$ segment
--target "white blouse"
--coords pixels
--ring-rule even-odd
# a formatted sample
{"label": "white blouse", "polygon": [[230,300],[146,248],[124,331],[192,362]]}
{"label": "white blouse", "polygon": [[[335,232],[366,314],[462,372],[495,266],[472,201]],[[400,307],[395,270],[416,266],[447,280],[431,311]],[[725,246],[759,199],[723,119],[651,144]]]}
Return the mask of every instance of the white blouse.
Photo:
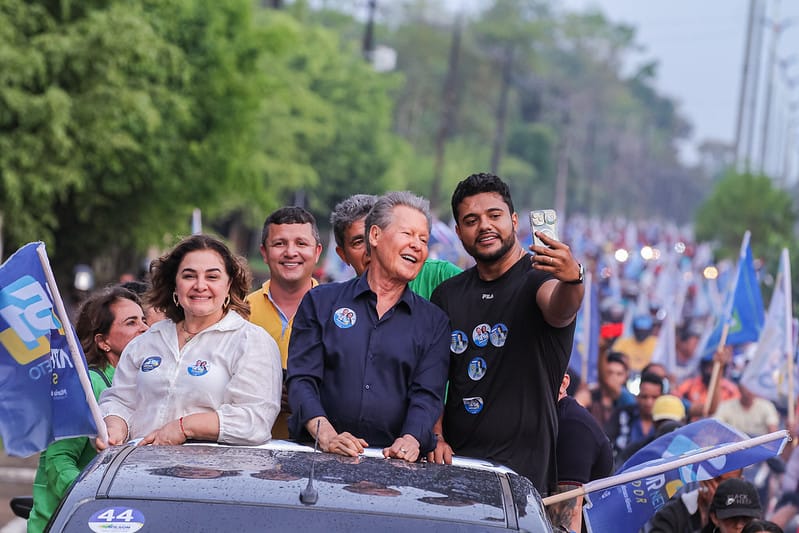
{"label": "white blouse", "polygon": [[176,324],[168,319],[157,322],[146,332],[132,340],[123,352],[115,373],[112,386],[101,394],[100,405],[103,416],[116,415],[127,421],[131,439],[140,438],[176,419],[196,413],[217,412],[220,425],[218,443],[257,445],[271,439],[271,429],[279,411],[282,388],[282,373],[279,349],[275,341],[264,329],[245,320],[234,311],[229,311],[222,320],[194,336],[179,350]]}

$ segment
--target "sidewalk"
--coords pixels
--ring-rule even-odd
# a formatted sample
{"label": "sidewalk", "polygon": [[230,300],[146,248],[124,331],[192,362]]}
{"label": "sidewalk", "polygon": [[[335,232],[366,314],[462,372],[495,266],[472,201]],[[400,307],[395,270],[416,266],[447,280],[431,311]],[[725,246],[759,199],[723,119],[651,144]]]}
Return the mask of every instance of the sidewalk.
{"label": "sidewalk", "polygon": [[21,518],[15,517],[12,520],[0,528],[0,533],[26,533],[27,527],[27,522]]}

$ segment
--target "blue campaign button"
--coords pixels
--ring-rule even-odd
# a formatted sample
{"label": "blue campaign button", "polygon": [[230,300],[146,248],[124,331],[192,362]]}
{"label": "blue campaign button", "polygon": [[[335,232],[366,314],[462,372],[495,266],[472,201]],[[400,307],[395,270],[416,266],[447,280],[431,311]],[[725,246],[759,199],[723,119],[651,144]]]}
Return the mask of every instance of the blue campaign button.
{"label": "blue campaign button", "polygon": [[470,398],[464,398],[463,401],[465,409],[471,414],[478,414],[483,409],[484,403],[482,397],[472,397]]}
{"label": "blue campaign button", "polygon": [[350,328],[354,326],[357,320],[357,315],[354,310],[346,307],[338,308],[334,313],[333,320],[336,325],[337,326],[342,329],[346,329]]}
{"label": "blue campaign button", "polygon": [[474,357],[470,362],[468,368],[468,375],[473,381],[477,381],[481,379],[485,376],[487,369],[487,365],[485,360],[481,357]]}
{"label": "blue campaign button", "polygon": [[162,359],[160,356],[151,356],[146,358],[143,362],[141,366],[141,372],[149,372],[156,369],[161,365]]}

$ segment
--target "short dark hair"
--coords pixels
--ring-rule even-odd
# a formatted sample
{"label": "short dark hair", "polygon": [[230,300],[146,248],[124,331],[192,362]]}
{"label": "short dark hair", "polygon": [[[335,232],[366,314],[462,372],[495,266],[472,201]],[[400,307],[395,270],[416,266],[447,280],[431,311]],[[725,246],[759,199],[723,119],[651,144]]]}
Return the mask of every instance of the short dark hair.
{"label": "short dark hair", "polygon": [[265,246],[269,231],[270,224],[311,224],[312,232],[317,244],[321,242],[315,217],[310,212],[303,208],[298,206],[289,206],[280,208],[270,214],[265,221],[262,229],[261,240],[261,244]]}
{"label": "short dark hair", "polygon": [[111,306],[121,300],[126,299],[141,305],[138,295],[128,289],[121,286],[110,286],[91,295],[82,303],[75,325],[75,330],[84,352],[88,365],[104,369],[108,364],[108,358],[106,353],[100,349],[94,339],[97,334],[107,335],[116,317],[112,311]]}
{"label": "short dark hair", "polygon": [[376,202],[378,197],[374,195],[364,194],[355,194],[343,200],[336,205],[333,210],[330,217],[330,221],[333,231],[335,241],[338,246],[343,248],[345,244],[345,233],[350,226],[358,220],[367,216]]}
{"label": "short dark hair", "polygon": [[663,378],[654,373],[650,372],[645,372],[641,373],[640,384],[647,383],[658,385],[661,389],[661,393],[663,390]]}
{"label": "short dark hair", "polygon": [[149,284],[142,281],[135,280],[131,281],[128,281],[120,284],[120,286],[134,293],[140,297],[144,295],[149,288]]}
{"label": "short dark hair", "polygon": [[621,352],[613,351],[608,354],[606,358],[606,363],[617,363],[622,364],[627,371],[629,368],[625,355]]}
{"label": "short dark hair", "polygon": [[748,524],[743,528],[742,533],[783,533],[784,530],[778,525],[773,522],[767,520],[755,519]]}
{"label": "short dark hair", "polygon": [[465,198],[476,195],[481,193],[492,192],[499,194],[507,205],[511,214],[515,213],[508,185],[502,179],[495,175],[490,173],[478,173],[471,175],[459,182],[454,191],[452,196],[451,203],[452,211],[456,224],[459,222],[459,207]]}

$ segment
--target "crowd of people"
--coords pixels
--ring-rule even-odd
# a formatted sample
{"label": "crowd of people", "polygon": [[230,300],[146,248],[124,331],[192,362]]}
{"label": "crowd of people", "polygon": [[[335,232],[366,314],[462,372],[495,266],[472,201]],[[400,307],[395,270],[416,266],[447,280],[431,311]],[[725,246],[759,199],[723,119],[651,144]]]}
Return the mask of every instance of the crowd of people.
{"label": "crowd of people", "polygon": [[[484,458],[502,464],[529,478],[543,497],[608,476],[631,455],[657,437],[693,419],[713,415],[749,434],[763,434],[785,424],[774,407],[731,381],[722,379],[707,411],[710,360],[677,383],[673,369],[652,362],[661,315],[657,310],[634,317],[625,333],[623,296],[603,306],[603,330],[596,385],[569,370],[578,311],[584,297],[586,273],[604,280],[613,294],[613,279],[587,227],[575,222],[561,241],[538,231],[539,245],[526,246],[508,186],[495,174],[472,174],[458,184],[450,199],[455,232],[474,266],[466,268],[428,256],[433,223],[427,200],[409,192],[390,192],[381,196],[355,195],[336,205],[330,217],[338,257],[355,270],[354,278],[338,283],[320,283],[312,276],[323,250],[316,221],[310,212],[297,206],[282,207],[265,218],[259,249],[271,276],[252,293],[250,268],[221,241],[205,234],[188,237],[152,263],[146,285],[130,286],[142,295],[118,286],[93,294],[81,306],[76,326],[92,372],[92,382],[110,439],[57,441],[41,456],[29,531],[40,531],[71,481],[99,449],[135,440],[140,445],[175,445],[191,440],[238,444],[260,444],[274,438],[314,441],[326,452],[356,457],[367,447],[380,447],[387,458],[450,464],[454,455]],[[648,531],[742,531],[774,531],[751,521],[772,515],[785,527],[799,506],[795,477],[777,506],[778,492],[761,490],[737,474],[701,483],[688,499],[680,492],[644,529]],[[564,531],[582,530],[581,497],[549,508],[552,524]],[[680,324],[676,351],[692,352],[701,333],[695,321]],[[690,518],[691,528],[668,529],[669,517]],[[788,471],[799,472],[799,457],[788,461]]]}

